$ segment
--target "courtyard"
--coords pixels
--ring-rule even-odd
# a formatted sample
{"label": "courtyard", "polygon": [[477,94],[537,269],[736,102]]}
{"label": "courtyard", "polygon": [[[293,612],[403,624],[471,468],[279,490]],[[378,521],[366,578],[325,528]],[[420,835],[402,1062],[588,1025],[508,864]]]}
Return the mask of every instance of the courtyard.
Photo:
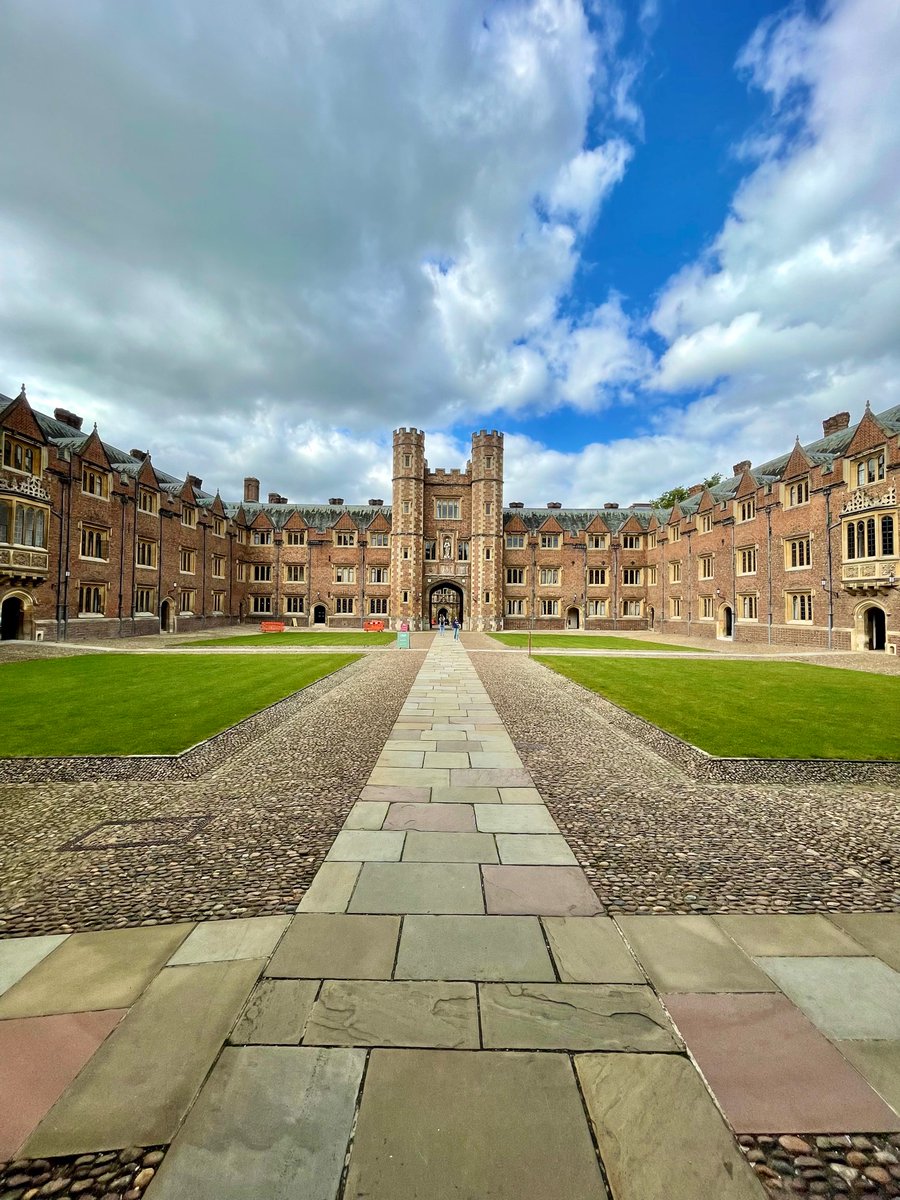
{"label": "courtyard", "polygon": [[[413,635],[410,651],[218,652],[91,654],[8,663],[1,670],[63,667],[88,690],[92,670],[119,696],[118,671],[152,670],[161,697],[205,687],[203,709],[230,692],[244,697],[236,726],[186,753],[167,757],[24,760],[0,785],[3,898],[0,913],[0,1092],[18,1102],[0,1104],[0,1195],[172,1196],[481,1197],[741,1198],[780,1194],[898,1196],[900,1189],[900,864],[886,831],[896,825],[898,788],[874,783],[713,784],[692,778],[617,719],[618,708],[592,687],[598,672],[702,669],[818,670],[841,685],[849,675],[874,733],[888,739],[898,679],[851,670],[860,656],[839,656],[837,672],[807,664],[679,654],[650,659],[599,652],[531,658],[482,635]],[[671,698],[673,683],[647,687]],[[711,708],[726,703],[708,687]]]}

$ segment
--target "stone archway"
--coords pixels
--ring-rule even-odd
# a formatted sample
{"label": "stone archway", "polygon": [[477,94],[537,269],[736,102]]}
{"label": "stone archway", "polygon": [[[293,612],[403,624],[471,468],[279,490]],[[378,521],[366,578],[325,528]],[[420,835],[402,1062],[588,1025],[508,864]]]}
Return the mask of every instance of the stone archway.
{"label": "stone archway", "polygon": [[572,606],[567,610],[566,621],[566,628],[572,630],[578,630],[580,626],[580,611],[577,606]]}
{"label": "stone archway", "polygon": [[465,603],[463,589],[457,584],[450,581],[440,581],[431,588],[428,598],[428,607],[425,618],[428,623],[425,628],[436,628],[442,613],[446,623],[450,625],[455,617],[462,625],[464,623]]}
{"label": "stone archway", "polygon": [[886,612],[880,605],[869,602],[863,604],[858,607],[855,614],[853,636],[853,650],[871,650],[883,652],[886,650]]}
{"label": "stone archway", "polygon": [[5,597],[0,605],[0,640],[22,640],[30,635],[30,613],[32,605],[30,597],[23,593],[10,593]]}
{"label": "stone archway", "polygon": [[319,603],[314,606],[313,611],[313,625],[325,625],[327,622],[327,610],[324,604]]}
{"label": "stone archway", "polygon": [[160,633],[173,632],[173,626],[172,605],[170,599],[163,599],[160,605]]}
{"label": "stone archway", "polygon": [[718,639],[732,639],[734,630],[734,614],[731,605],[724,603],[719,608],[717,618],[717,629],[716,631]]}

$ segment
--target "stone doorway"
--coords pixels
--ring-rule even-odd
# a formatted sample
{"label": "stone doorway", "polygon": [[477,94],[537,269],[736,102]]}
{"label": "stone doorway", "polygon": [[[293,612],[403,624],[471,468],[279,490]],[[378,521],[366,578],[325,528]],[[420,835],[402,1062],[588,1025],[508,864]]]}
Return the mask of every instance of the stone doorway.
{"label": "stone doorway", "polygon": [[325,625],[327,622],[327,611],[325,605],[321,604],[316,604],[313,609],[313,625]]}
{"label": "stone doorway", "polygon": [[160,605],[160,612],[159,616],[160,622],[160,633],[174,632],[172,604],[168,599],[164,599]]}
{"label": "stone doorway", "polygon": [[856,626],[856,644],[854,648],[858,650],[886,651],[886,614],[882,608],[873,604],[863,608],[857,613]]}
{"label": "stone doorway", "polygon": [[428,628],[437,628],[441,615],[448,626],[456,618],[462,625],[464,614],[464,597],[462,588],[454,583],[442,582],[432,588],[429,598],[428,618],[429,623]]}
{"label": "stone doorway", "polygon": [[10,595],[5,598],[0,606],[0,640],[20,640],[26,637],[26,606],[22,597],[17,595]]}
{"label": "stone doorway", "polygon": [[580,612],[578,608],[573,606],[568,609],[566,621],[567,628],[571,630],[577,630],[580,626]]}
{"label": "stone doorway", "polygon": [[719,610],[717,625],[717,637],[720,639],[732,639],[734,628],[734,616],[732,607],[724,603]]}

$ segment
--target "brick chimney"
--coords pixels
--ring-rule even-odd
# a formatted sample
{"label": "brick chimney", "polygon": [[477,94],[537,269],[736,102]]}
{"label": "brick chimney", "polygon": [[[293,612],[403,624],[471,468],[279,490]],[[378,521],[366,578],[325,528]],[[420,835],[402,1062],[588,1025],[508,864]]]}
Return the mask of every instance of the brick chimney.
{"label": "brick chimney", "polygon": [[614,510],[619,508],[619,502],[607,502],[602,506],[607,510]]}
{"label": "brick chimney", "polygon": [[524,509],[524,502],[518,501],[510,501],[508,507],[512,509]]}
{"label": "brick chimney", "polygon": [[850,412],[841,412],[829,417],[823,421],[823,435],[827,437],[832,434],[848,428],[850,421]]}
{"label": "brick chimney", "polygon": [[329,505],[334,506],[343,506],[344,502],[343,498],[337,497],[333,497],[328,500]]}
{"label": "brick chimney", "polygon": [[54,408],[54,418],[58,421],[73,427],[80,431],[83,425],[83,417],[63,408]]}
{"label": "brick chimney", "polygon": [[561,502],[547,502],[546,508],[551,509],[558,510],[562,508]]}
{"label": "brick chimney", "polygon": [[744,460],[741,462],[734,464],[733,469],[733,473],[735,476],[740,475],[745,471],[749,471],[751,467],[751,460]]}
{"label": "brick chimney", "polygon": [[147,459],[149,456],[149,452],[134,448],[129,451],[131,457],[142,461]]}
{"label": "brick chimney", "polygon": [[287,498],[276,492],[270,492],[268,495],[268,504],[287,504]]}
{"label": "brick chimney", "polygon": [[243,497],[245,503],[259,503],[259,480],[253,477],[245,477],[244,482],[244,493]]}
{"label": "brick chimney", "polygon": [[198,490],[202,490],[202,479],[194,475],[187,475],[187,482],[194,488]]}
{"label": "brick chimney", "polygon": [[704,484],[700,483],[692,486],[688,489],[688,496],[692,496],[696,494],[701,493],[704,489]]}
{"label": "brick chimney", "polygon": [[384,503],[383,499],[377,498],[375,499],[369,499],[368,503],[370,507],[382,507]]}

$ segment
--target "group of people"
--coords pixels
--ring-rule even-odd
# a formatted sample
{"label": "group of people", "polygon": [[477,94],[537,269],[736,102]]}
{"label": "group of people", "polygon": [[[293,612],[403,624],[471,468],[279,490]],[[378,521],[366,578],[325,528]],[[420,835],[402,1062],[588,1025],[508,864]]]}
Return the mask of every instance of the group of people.
{"label": "group of people", "polygon": [[[455,615],[449,625],[452,627],[454,640],[459,640],[461,625],[457,617]],[[438,629],[439,635],[443,635],[445,629],[449,626],[444,614],[440,614],[438,621]]]}

